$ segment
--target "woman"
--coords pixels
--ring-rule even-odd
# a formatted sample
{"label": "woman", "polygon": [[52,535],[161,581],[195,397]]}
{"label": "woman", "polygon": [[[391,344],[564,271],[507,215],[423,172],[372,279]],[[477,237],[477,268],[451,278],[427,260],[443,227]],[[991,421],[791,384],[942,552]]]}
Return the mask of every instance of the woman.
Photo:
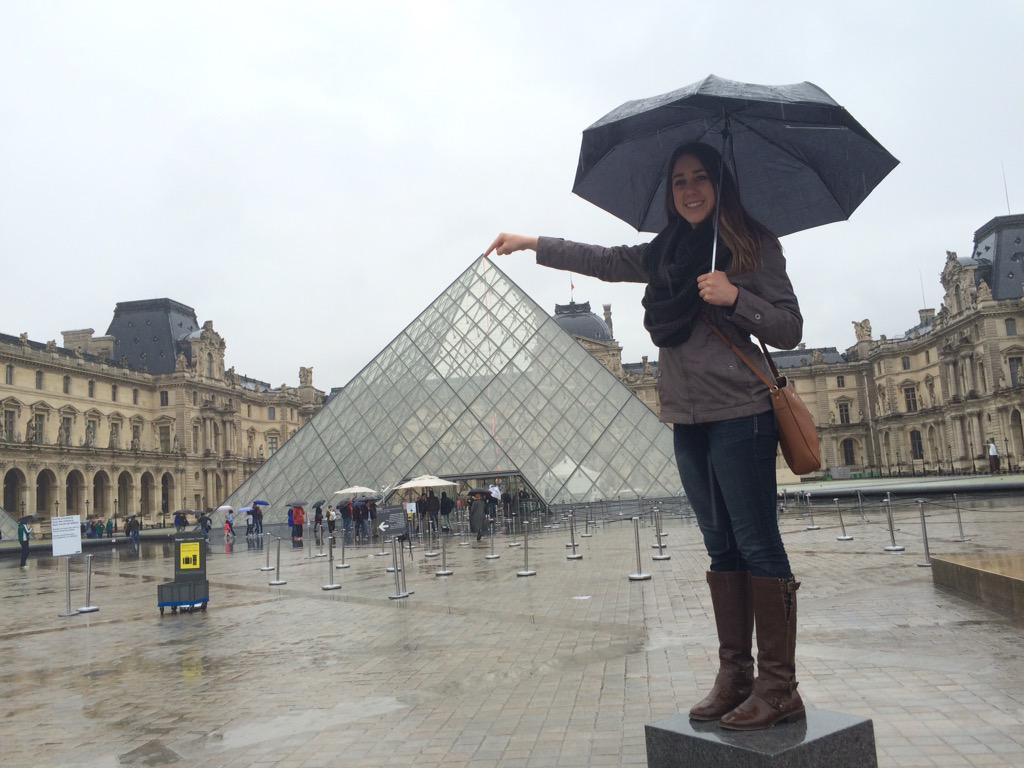
{"label": "woman", "polygon": [[[689,712],[693,720],[719,720],[723,728],[756,730],[805,715],[795,679],[796,583],[780,537],[775,514],[777,429],[767,388],[716,333],[717,329],[752,360],[761,359],[750,333],[778,348],[795,348],[802,335],[802,319],[778,240],[742,208],[736,185],[728,171],[722,174],[720,154],[703,143],[678,147],[667,164],[666,207],[670,223],[650,244],[609,248],[544,238],[501,233],[487,251],[506,254],[525,249],[535,249],[539,264],[615,281],[646,282],[644,324],[659,349],[661,420],[673,425],[675,456],[685,491],[695,512],[711,562],[707,574],[719,640],[720,668],[711,692]],[[711,271],[715,207],[720,208],[717,259],[723,271]],[[754,680],[750,638],[756,622],[758,641],[758,678]]]}

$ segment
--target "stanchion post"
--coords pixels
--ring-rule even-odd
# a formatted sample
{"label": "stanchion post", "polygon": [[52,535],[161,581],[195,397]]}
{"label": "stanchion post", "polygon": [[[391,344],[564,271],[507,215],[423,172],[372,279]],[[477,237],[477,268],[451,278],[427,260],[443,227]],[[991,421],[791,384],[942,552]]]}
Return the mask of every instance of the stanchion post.
{"label": "stanchion post", "polygon": [[524,521],[523,532],[523,551],[524,557],[523,568],[516,573],[517,577],[528,577],[536,575],[536,571],[529,568],[529,530],[530,522],[528,519]]}
{"label": "stanchion post", "polygon": [[570,510],[569,517],[570,539],[571,552],[566,555],[567,560],[575,561],[583,559],[583,554],[577,552],[577,545],[575,535],[575,515],[574,510]]}
{"label": "stanchion post", "polygon": [[269,540],[272,534],[266,533],[261,534],[264,538],[264,545],[266,552],[266,561],[265,565],[259,568],[261,572],[268,572],[275,569],[270,563],[270,557]]}
{"label": "stanchion post", "polygon": [[821,527],[815,524],[813,514],[813,506],[811,502],[811,496],[808,491],[805,496],[806,507],[810,523],[810,524],[804,527],[806,531],[817,530]]}
{"label": "stanchion post", "polygon": [[[408,596],[413,593],[407,588],[406,574],[406,570],[404,558],[404,549],[399,542],[399,572],[401,584],[401,591],[404,596]],[[411,540],[410,542],[410,553],[411,551]]]}
{"label": "stanchion post", "polygon": [[437,557],[441,554],[437,549],[437,545],[436,538],[438,533],[437,528],[432,518],[429,518],[426,524],[427,525],[428,541],[429,549],[423,553],[425,558],[432,558]]}
{"label": "stanchion post", "polygon": [[888,527],[891,544],[883,549],[888,552],[901,552],[905,551],[905,547],[896,544],[895,537],[894,521],[891,506],[891,498],[888,492],[885,501]]}
{"label": "stanchion post", "polygon": [[328,549],[328,583],[321,586],[322,590],[327,591],[336,590],[341,588],[341,585],[335,582],[334,575],[335,570],[334,561],[334,539],[332,535],[330,539]]}
{"label": "stanchion post", "polygon": [[341,537],[341,562],[335,565],[335,569],[347,569],[351,567],[346,561],[346,550],[345,537],[343,534]]}
{"label": "stanchion post", "polygon": [[441,539],[441,568],[435,571],[435,576],[439,577],[452,575],[453,571],[447,567],[447,557],[446,544],[447,538],[442,532]]}
{"label": "stanchion post", "polygon": [[490,550],[489,554],[485,555],[485,559],[490,560],[500,559],[500,554],[495,552],[495,545],[494,530],[496,526],[494,521],[490,521],[489,526],[490,536],[489,534]]}
{"label": "stanchion post", "polygon": [[916,500],[918,504],[923,544],[925,561],[921,563],[917,563],[917,567],[932,567],[932,562],[930,552],[925,512],[924,510],[925,500],[920,498]]}
{"label": "stanchion post", "polygon": [[268,585],[275,586],[283,585],[287,583],[285,580],[281,579],[280,568],[281,544],[281,538],[277,536],[276,543],[277,543],[276,550],[276,571],[274,580],[270,581]]}
{"label": "stanchion post", "polygon": [[521,546],[521,542],[516,539],[516,523],[517,515],[515,511],[511,511],[511,534],[510,541],[507,542],[507,547],[512,548]]}
{"label": "stanchion post", "polygon": [[389,599],[394,600],[406,598],[409,595],[402,590],[401,579],[399,571],[398,556],[398,544],[397,537],[392,536],[392,551],[393,565],[389,570],[393,571],[395,575],[395,594],[389,595]]}
{"label": "stanchion post", "polygon": [[66,590],[66,609],[64,613],[58,614],[59,617],[69,617],[78,615],[78,611],[71,609],[71,574],[70,569],[71,563],[70,556],[65,556],[62,558],[65,562]]}
{"label": "stanchion post", "polygon": [[643,572],[640,551],[640,541],[639,526],[640,520],[638,516],[633,516],[632,519],[634,527],[635,541],[636,565],[636,572],[628,574],[628,579],[632,581],[639,581],[650,580],[652,577],[650,573]]}
{"label": "stanchion post", "polygon": [[970,541],[970,539],[966,538],[964,532],[961,514],[961,511],[958,499],[958,494],[953,493],[953,498],[955,507],[955,511],[959,534],[957,541],[964,543]]}
{"label": "stanchion post", "polygon": [[99,611],[98,607],[93,605],[91,601],[91,585],[93,554],[87,554],[86,559],[85,601],[85,606],[78,608],[78,613],[90,613]]}
{"label": "stanchion post", "polygon": [[838,498],[834,498],[833,501],[841,528],[841,535],[836,537],[836,541],[849,541],[853,540],[853,537],[847,534],[846,528]]}
{"label": "stanchion post", "polygon": [[863,523],[868,523],[865,513],[864,509],[862,492],[858,489],[857,491],[858,505],[860,516]]}
{"label": "stanchion post", "polygon": [[585,511],[585,529],[581,536],[581,537],[586,538],[592,537],[593,534],[590,532],[592,511],[589,502]]}
{"label": "stanchion post", "polygon": [[658,549],[658,554],[652,556],[652,560],[657,561],[666,561],[671,559],[671,555],[664,553],[665,546],[662,539],[662,518],[660,513],[660,509],[655,508],[654,517],[656,541],[654,547]]}

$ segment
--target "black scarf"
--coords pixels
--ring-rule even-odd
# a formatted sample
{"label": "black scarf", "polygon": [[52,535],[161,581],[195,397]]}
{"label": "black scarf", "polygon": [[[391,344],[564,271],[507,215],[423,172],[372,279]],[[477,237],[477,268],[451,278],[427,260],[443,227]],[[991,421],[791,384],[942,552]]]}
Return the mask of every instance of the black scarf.
{"label": "black scarf", "polygon": [[[714,226],[709,219],[694,229],[681,218],[676,218],[651,242],[645,255],[649,280],[642,302],[645,309],[644,325],[657,347],[672,347],[683,343],[689,338],[694,324],[706,306],[698,294],[697,277],[711,270]],[[718,262],[725,269],[731,260],[731,254],[719,243]]]}

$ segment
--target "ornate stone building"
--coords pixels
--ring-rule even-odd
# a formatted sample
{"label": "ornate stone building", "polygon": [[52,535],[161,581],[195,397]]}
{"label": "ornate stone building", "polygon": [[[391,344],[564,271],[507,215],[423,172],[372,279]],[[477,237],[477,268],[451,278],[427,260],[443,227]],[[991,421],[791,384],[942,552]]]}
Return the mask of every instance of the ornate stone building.
{"label": "ornate stone building", "polygon": [[[1024,303],[1024,215],[995,217],[976,232],[971,255],[963,258],[949,251],[939,277],[945,294],[940,309],[920,309],[916,324],[897,337],[874,336],[869,318],[854,323],[855,344],[841,353],[834,346],[772,353],[778,367],[789,377],[815,417],[823,447],[823,473],[834,477],[983,471],[988,465],[989,444],[995,445],[1004,468],[1019,469],[1024,451]],[[656,361],[622,365],[620,347],[612,337],[610,307],[605,305],[605,322],[590,312],[589,304],[556,306],[556,319],[657,413]],[[779,481],[795,482],[780,454],[778,461]]]}
{"label": "ornate stone building", "polygon": [[225,368],[225,342],[208,320],[200,326],[192,308],[169,299],[118,302],[106,336],[95,336],[93,329],[63,331],[63,345],[0,334],[0,474],[3,478],[2,506],[11,518],[30,511],[43,519],[59,512],[106,518],[140,514],[151,522],[178,509],[214,508],[322,406],[324,394],[312,386],[312,368],[299,369],[299,387],[274,386]]}
{"label": "ornate stone building", "polygon": [[622,363],[622,346],[614,339],[612,317],[610,304],[603,305],[603,319],[592,312],[589,302],[577,303],[571,302],[566,305],[556,305],[554,319],[557,324],[576,338],[579,343],[632,391],[642,401],[656,413],[660,413],[660,402],[657,391],[657,361],[649,361],[647,356],[643,356],[640,363]]}

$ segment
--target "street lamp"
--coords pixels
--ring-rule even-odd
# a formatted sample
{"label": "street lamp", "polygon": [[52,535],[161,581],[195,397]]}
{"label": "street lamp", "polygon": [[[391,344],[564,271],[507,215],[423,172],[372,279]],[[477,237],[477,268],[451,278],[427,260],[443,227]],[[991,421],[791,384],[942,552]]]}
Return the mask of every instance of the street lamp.
{"label": "street lamp", "polygon": [[1006,471],[1008,472],[1012,471],[1012,464],[1010,460],[1010,455],[1008,445],[1008,439],[1004,436],[1004,454],[1006,458],[1006,465],[1007,463]]}
{"label": "street lamp", "polygon": [[947,454],[949,459],[950,467],[950,474],[953,475],[955,474],[955,470],[953,465],[953,461],[951,449],[951,443],[947,443]]}
{"label": "street lamp", "polygon": [[114,497],[113,502],[113,514],[114,526],[116,530],[117,524],[117,517],[119,506],[117,497]]}
{"label": "street lamp", "polygon": [[968,441],[968,445],[971,458],[972,466],[972,473],[975,474],[977,473],[975,454],[973,447],[973,440],[969,436]]}
{"label": "street lamp", "polygon": [[59,507],[60,503],[59,500],[55,500],[54,503],[54,517],[59,517]]}
{"label": "street lamp", "polygon": [[902,478],[902,472],[901,453],[899,448],[897,448],[896,453],[898,472],[898,476]]}

